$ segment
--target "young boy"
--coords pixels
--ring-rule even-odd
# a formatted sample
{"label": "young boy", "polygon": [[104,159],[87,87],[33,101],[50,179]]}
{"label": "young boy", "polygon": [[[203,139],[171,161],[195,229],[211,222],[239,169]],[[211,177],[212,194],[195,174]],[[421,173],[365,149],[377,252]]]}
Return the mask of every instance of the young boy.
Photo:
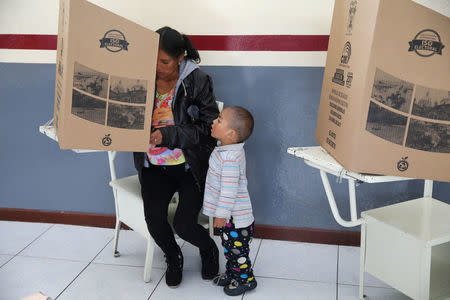
{"label": "young boy", "polygon": [[241,295],[246,291],[254,289],[257,285],[253,273],[249,256],[249,244],[254,234],[254,219],[249,194],[247,189],[246,164],[244,148],[244,141],[251,135],[254,125],[253,116],[245,109],[238,106],[223,109],[219,117],[213,121],[211,135],[222,143],[214,149],[209,160],[209,169],[207,174],[203,207],[203,214],[214,217],[214,227],[220,231],[225,256],[227,260],[225,273],[219,275],[213,279],[213,283],[220,286],[224,286],[224,292],[231,296]]}

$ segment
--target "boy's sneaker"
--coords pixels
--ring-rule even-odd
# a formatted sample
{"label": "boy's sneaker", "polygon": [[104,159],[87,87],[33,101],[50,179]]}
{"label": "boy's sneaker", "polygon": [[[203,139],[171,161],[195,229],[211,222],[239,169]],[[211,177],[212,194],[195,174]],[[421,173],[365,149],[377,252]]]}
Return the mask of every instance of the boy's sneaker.
{"label": "boy's sneaker", "polygon": [[213,284],[220,286],[225,286],[230,284],[232,279],[226,273],[222,273],[213,278]]}
{"label": "boy's sneaker", "polygon": [[257,287],[257,283],[255,279],[252,279],[254,280],[244,283],[240,283],[235,280],[232,280],[230,284],[224,287],[224,292],[229,296],[237,296],[242,294],[247,291],[252,290]]}

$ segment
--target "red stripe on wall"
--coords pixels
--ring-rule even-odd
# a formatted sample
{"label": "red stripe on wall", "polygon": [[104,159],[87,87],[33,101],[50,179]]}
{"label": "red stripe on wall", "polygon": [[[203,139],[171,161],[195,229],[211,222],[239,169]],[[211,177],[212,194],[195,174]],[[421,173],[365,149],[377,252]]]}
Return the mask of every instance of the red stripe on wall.
{"label": "red stripe on wall", "polygon": [[221,51],[327,51],[329,36],[327,35],[244,35],[222,36],[201,36],[193,35],[189,37],[198,50]]}
{"label": "red stripe on wall", "polygon": [[[327,51],[329,35],[191,35],[190,37],[193,43],[198,50],[202,51]],[[32,35],[10,34],[0,34],[0,49],[21,49],[44,50],[56,50],[57,42],[57,35]]]}
{"label": "red stripe on wall", "polygon": [[9,34],[0,34],[0,49],[17,49],[40,50],[56,50],[57,44],[57,35],[31,35]]}

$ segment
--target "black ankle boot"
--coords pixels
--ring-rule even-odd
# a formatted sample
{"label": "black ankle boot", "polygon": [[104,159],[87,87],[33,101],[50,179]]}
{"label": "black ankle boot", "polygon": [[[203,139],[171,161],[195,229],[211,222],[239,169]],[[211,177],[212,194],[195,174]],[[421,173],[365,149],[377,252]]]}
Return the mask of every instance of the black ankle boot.
{"label": "black ankle boot", "polygon": [[212,245],[206,249],[201,249],[200,252],[201,259],[202,265],[202,278],[205,280],[211,280],[218,274],[219,268],[219,252],[217,247],[215,243],[212,243]]}
{"label": "black ankle boot", "polygon": [[181,282],[182,281],[183,261],[183,256],[181,252],[179,252],[179,253],[173,256],[165,255],[166,263],[167,263],[166,278],[166,283],[169,287],[174,288],[178,286]]}

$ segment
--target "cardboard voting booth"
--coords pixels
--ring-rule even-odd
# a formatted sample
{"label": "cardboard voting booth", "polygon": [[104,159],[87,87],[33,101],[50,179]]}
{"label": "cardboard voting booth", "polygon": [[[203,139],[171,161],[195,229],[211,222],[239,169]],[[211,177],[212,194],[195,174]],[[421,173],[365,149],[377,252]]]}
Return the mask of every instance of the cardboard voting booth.
{"label": "cardboard voting booth", "polygon": [[148,151],[153,102],[159,35],[155,32],[141,26],[84,0],[60,0],[57,51],[54,118],[60,149],[77,149],[136,151]]}
{"label": "cardboard voting booth", "polygon": [[450,18],[408,0],[377,0],[371,1],[337,0],[335,4],[325,69],[315,138],[318,143],[348,170],[354,172],[446,181],[450,180]]}

